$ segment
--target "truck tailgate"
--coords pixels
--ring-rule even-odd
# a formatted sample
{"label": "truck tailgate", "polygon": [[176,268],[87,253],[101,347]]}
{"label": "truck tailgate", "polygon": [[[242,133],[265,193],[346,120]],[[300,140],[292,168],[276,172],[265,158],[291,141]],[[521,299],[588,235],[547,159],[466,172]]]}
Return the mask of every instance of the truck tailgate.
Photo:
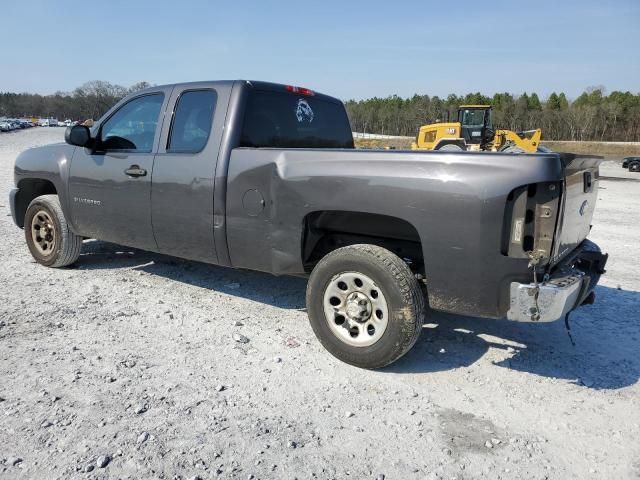
{"label": "truck tailgate", "polygon": [[562,153],[560,155],[564,170],[564,185],[562,201],[561,215],[559,220],[552,263],[556,263],[577,247],[587,236],[590,230],[597,197],[599,178],[599,166],[603,159],[602,157],[586,156]]}

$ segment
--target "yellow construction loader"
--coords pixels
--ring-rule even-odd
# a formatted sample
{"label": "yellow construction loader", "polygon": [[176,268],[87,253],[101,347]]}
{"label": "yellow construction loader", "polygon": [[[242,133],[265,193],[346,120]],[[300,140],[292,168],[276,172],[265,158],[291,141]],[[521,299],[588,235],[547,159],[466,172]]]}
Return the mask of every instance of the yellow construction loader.
{"label": "yellow construction loader", "polygon": [[421,150],[470,151],[498,151],[508,153],[532,153],[545,148],[540,146],[541,129],[518,132],[500,129],[494,130],[492,119],[492,105],[463,105],[458,108],[458,122],[437,123],[421,126],[416,141],[412,143],[412,149]]}

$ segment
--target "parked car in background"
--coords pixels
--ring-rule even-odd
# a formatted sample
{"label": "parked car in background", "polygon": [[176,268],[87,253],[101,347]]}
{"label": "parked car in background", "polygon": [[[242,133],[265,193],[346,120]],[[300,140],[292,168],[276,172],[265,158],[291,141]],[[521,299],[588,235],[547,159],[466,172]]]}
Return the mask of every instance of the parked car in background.
{"label": "parked car in background", "polygon": [[[628,157],[623,160],[623,167],[628,169],[631,172],[640,172],[640,157]],[[626,166],[625,164],[626,161]]]}
{"label": "parked car in background", "polygon": [[65,121],[58,121],[57,124],[58,127],[66,127],[70,125],[67,125]]}
{"label": "parked car in background", "polygon": [[6,121],[0,121],[0,131],[3,132],[8,132],[12,130],[10,123]]}
{"label": "parked car in background", "polygon": [[628,157],[625,157],[622,162],[622,167],[624,168],[628,168],[630,172],[631,171],[635,172],[640,171],[640,156],[632,156]]}
{"label": "parked car in background", "polygon": [[44,127],[48,127],[49,125],[49,120],[44,118],[40,118],[38,121],[38,125]]}

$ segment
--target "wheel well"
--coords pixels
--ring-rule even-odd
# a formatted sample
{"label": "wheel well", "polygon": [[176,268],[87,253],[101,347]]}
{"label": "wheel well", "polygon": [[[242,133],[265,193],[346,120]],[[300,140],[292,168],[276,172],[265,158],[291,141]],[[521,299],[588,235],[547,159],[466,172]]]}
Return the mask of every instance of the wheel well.
{"label": "wheel well", "polygon": [[24,179],[19,181],[18,186],[19,191],[16,197],[15,209],[16,221],[20,227],[23,227],[24,219],[27,209],[32,200],[39,196],[47,194],[58,194],[53,183],[47,180],[39,179]]}
{"label": "wheel well", "polygon": [[372,244],[388,249],[407,262],[413,272],[424,275],[424,260],[420,238],[416,228],[405,220],[395,217],[372,213],[344,211],[321,211],[308,214],[304,220],[304,230],[302,240],[302,261],[307,273],[311,272],[316,263],[328,253],[342,247],[355,244]]}

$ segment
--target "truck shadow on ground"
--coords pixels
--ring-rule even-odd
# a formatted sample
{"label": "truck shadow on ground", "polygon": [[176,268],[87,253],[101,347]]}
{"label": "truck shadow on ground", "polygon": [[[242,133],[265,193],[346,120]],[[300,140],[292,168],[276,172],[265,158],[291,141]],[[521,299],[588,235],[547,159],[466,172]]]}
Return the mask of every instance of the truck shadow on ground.
{"label": "truck shadow on ground", "polygon": [[277,277],[265,273],[227,268],[135,249],[101,241],[90,240],[84,242],[81,256],[76,265],[80,269],[131,269],[197,287],[241,297],[280,308],[300,310],[305,310],[305,299],[306,279],[294,277]]}
{"label": "truck shadow on ground", "polygon": [[[599,286],[595,305],[581,307],[571,315],[571,330],[576,346],[572,345],[562,321],[544,324],[521,323],[430,312],[423,332],[417,343],[407,355],[381,372],[393,373],[427,373],[469,367],[486,356],[495,366],[546,377],[569,380],[585,387],[596,389],[617,389],[636,384],[640,376],[640,324],[637,313],[640,309],[640,293]],[[252,300],[279,308],[305,310],[306,279],[290,277],[277,277],[259,272],[235,270],[138,250],[99,241],[86,242],[77,269],[131,269],[175,281]]]}
{"label": "truck shadow on ground", "polygon": [[640,293],[599,286],[596,290],[596,304],[582,307],[572,313],[570,319],[571,333],[576,345],[571,343],[563,321],[539,324],[477,318],[432,312],[417,344],[407,355],[385,370],[391,372],[422,373],[468,367],[485,356],[496,366],[545,377],[570,380],[577,384],[594,389],[617,389],[636,384],[640,376],[640,324],[637,313],[640,309]]}

